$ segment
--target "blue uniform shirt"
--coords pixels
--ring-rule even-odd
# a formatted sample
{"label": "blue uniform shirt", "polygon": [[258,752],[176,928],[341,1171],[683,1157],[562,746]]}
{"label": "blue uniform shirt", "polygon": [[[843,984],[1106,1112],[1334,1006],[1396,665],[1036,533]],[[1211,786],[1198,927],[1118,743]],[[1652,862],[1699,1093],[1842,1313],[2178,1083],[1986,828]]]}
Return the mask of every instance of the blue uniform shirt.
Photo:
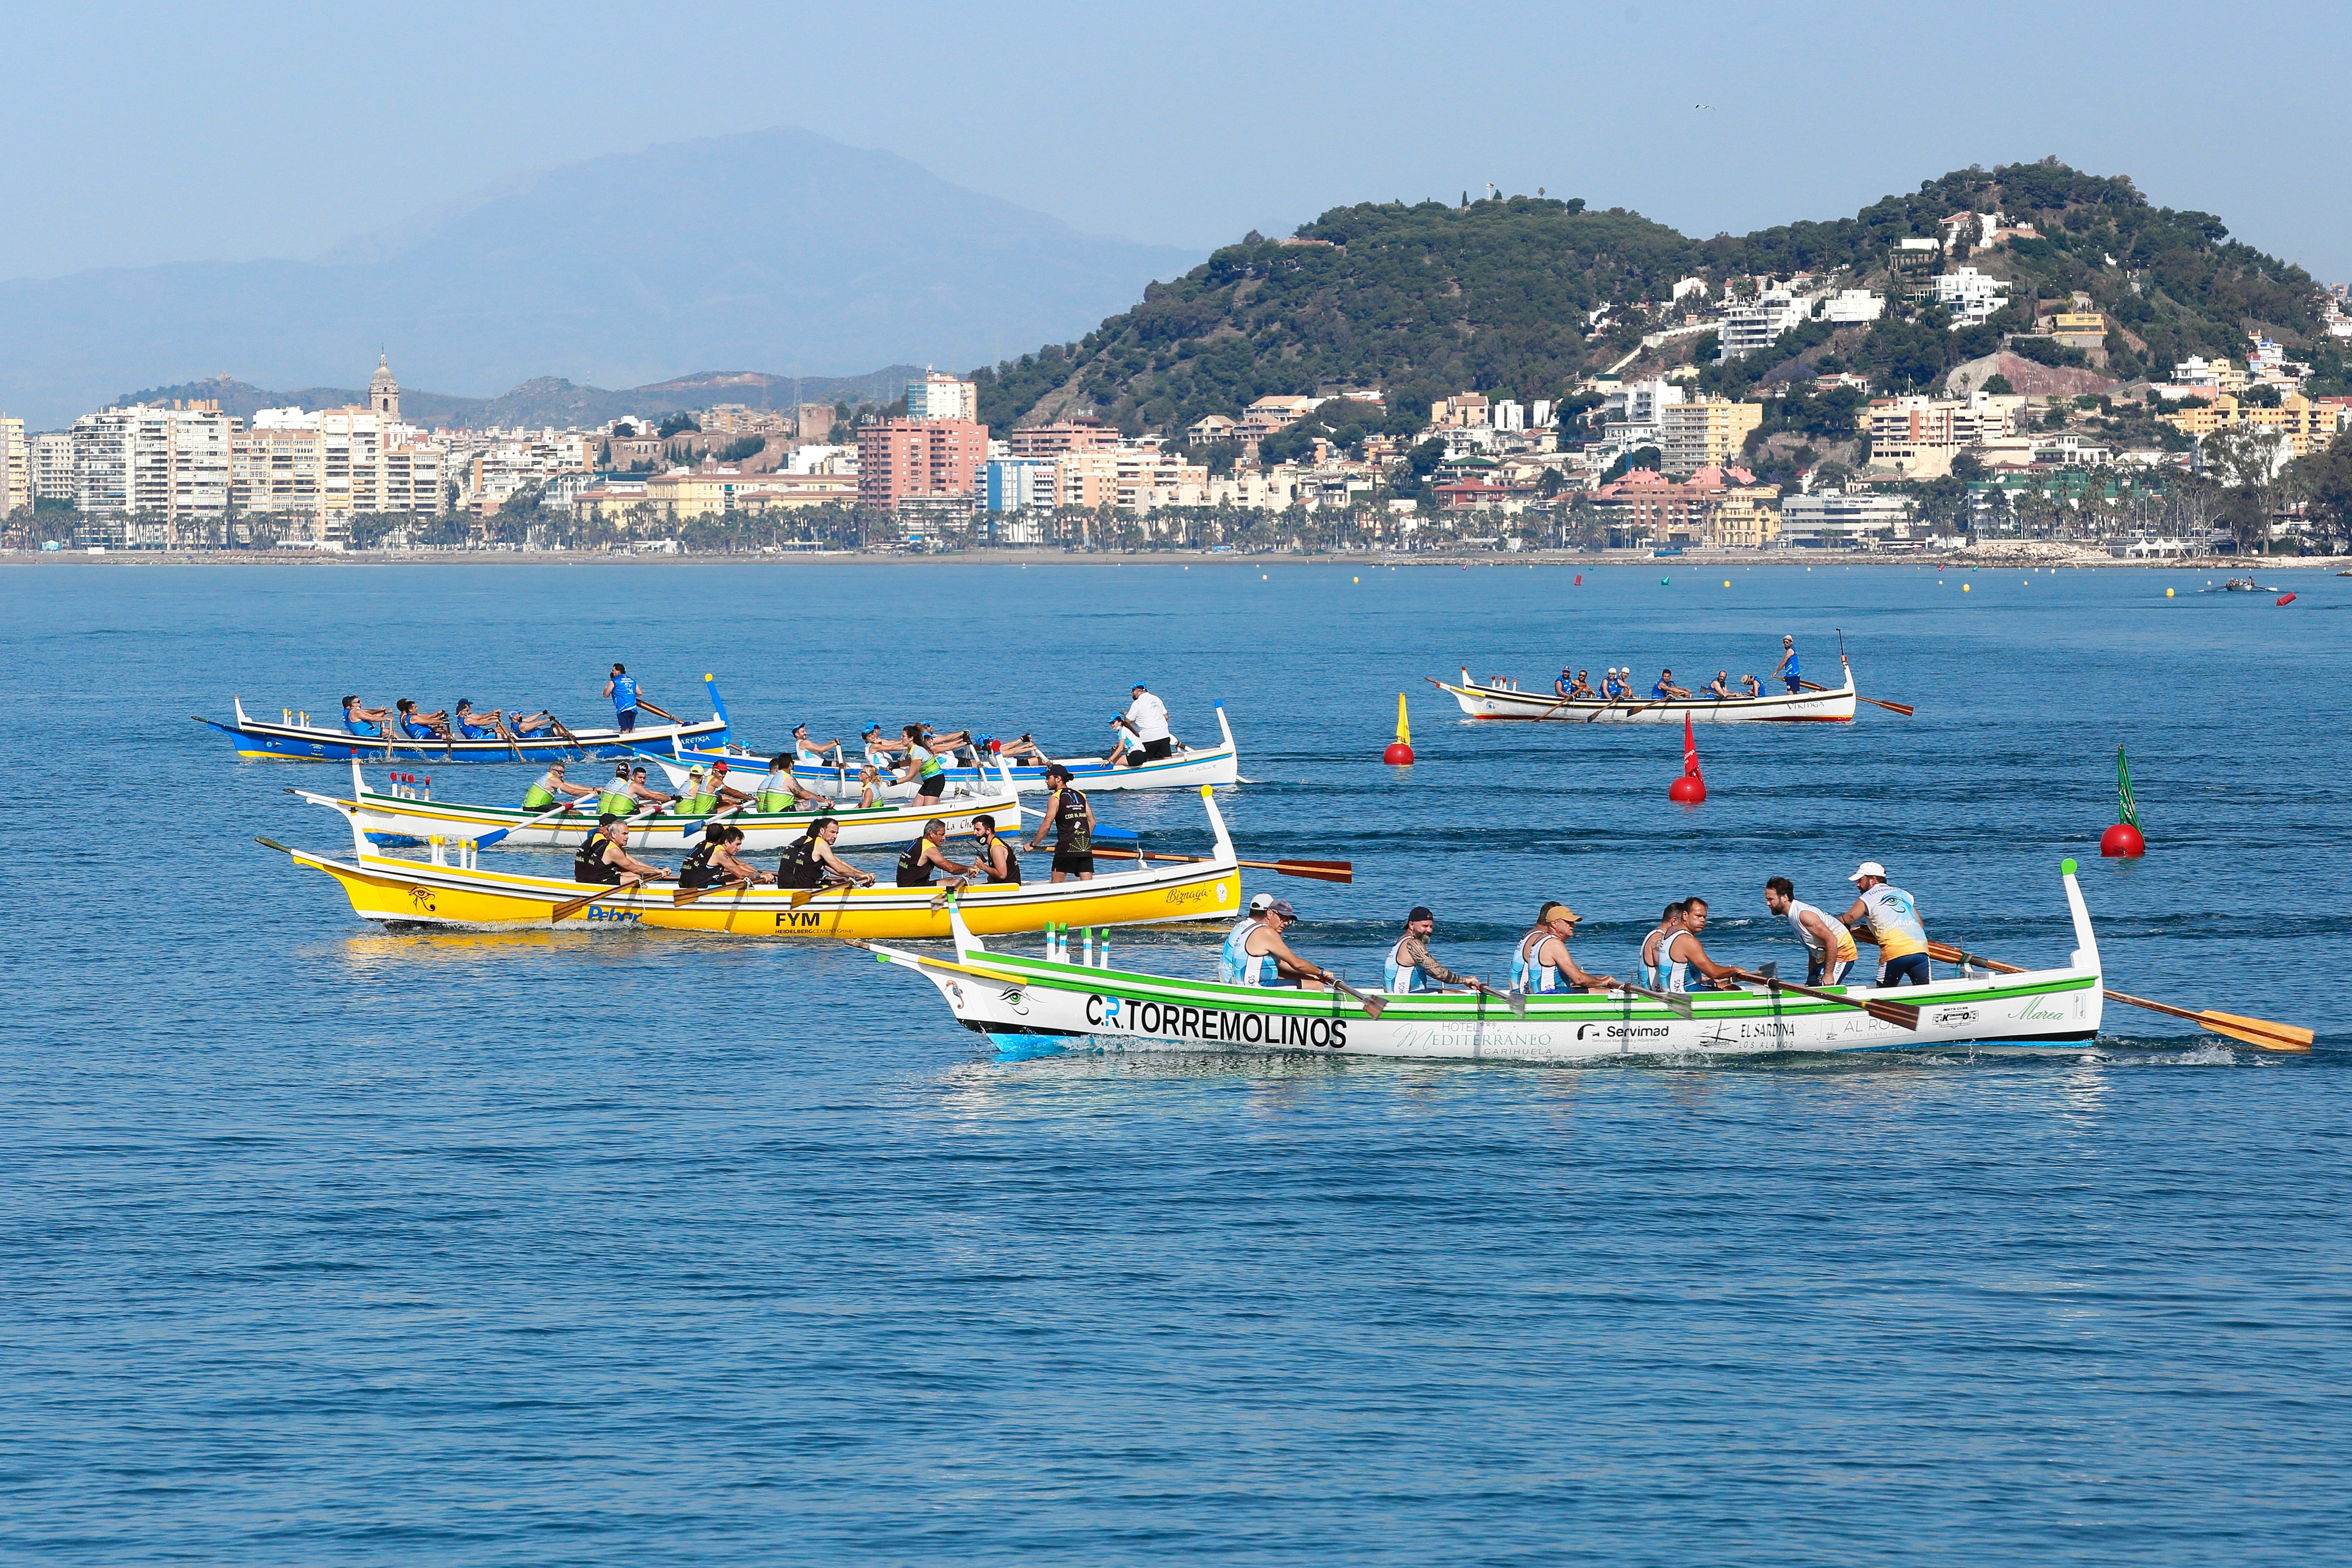
{"label": "blue uniform shirt", "polygon": [[625,714],[635,710],[638,706],[637,685],[633,678],[625,674],[612,678],[613,689],[612,694],[616,714]]}

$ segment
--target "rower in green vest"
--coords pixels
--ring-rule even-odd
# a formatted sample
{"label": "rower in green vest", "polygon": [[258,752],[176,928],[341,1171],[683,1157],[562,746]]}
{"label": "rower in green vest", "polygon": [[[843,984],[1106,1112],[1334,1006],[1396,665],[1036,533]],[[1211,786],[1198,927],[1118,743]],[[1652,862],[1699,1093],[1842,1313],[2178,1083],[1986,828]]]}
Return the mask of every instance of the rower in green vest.
{"label": "rower in green vest", "polygon": [[709,816],[717,807],[717,796],[706,783],[705,771],[699,763],[690,768],[677,805],[678,815],[684,816]]}
{"label": "rower in green vest", "polygon": [[527,791],[521,804],[523,809],[537,812],[548,810],[563,798],[581,799],[596,795],[599,792],[588,786],[570,784],[565,778],[565,764],[559,761],[551,763],[547,771]]}
{"label": "rower in green vest", "polygon": [[616,763],[614,777],[604,786],[598,805],[600,815],[610,815],[625,818],[635,812],[637,802],[629,791],[630,776],[627,762]]}
{"label": "rower in green vest", "polygon": [[826,797],[816,795],[800,784],[793,770],[793,752],[779,752],[772,759],[769,772],[757,788],[755,809],[764,815],[786,814],[803,809],[823,810],[832,804]]}

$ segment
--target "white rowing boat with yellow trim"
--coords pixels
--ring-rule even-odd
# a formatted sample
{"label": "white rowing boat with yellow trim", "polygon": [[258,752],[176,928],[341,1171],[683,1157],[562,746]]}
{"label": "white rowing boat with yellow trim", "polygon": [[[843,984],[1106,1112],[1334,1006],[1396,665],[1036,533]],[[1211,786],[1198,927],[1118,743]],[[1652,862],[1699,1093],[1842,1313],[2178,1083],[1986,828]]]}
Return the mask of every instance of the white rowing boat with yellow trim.
{"label": "white rowing boat with yellow trim", "polygon": [[[942,888],[834,888],[816,890],[769,888],[710,892],[684,906],[672,901],[679,889],[674,879],[610,890],[566,879],[486,869],[462,847],[436,846],[430,860],[381,854],[370,846],[350,812],[356,848],[349,861],[268,843],[304,866],[334,878],[361,918],[388,924],[470,927],[545,927],[558,907],[593,898],[575,918],[589,927],[639,926],[739,935],[898,940],[944,939],[953,934]],[[974,886],[956,895],[968,930],[987,934],[1228,919],[1240,910],[1241,878],[1230,837],[1209,790],[1202,799],[1217,843],[1214,853],[1199,863],[1156,863],[1082,881]]]}
{"label": "white rowing boat with yellow trim", "polygon": [[[578,847],[598,826],[598,797],[590,795],[562,816],[541,821],[547,807],[504,806],[437,800],[395,783],[388,792],[370,789],[356,761],[352,763],[352,791],[346,797],[292,788],[289,793],[352,818],[358,831],[377,847],[428,844],[437,837],[453,846],[502,833],[499,848]],[[950,837],[971,837],[973,818],[986,814],[999,834],[1015,835],[1024,824],[1018,792],[1008,781],[989,791],[953,789],[940,801],[862,807],[840,805],[823,811],[782,813],[731,812],[720,819],[743,830],[745,852],[777,851],[801,837],[809,824],[824,815],[839,823],[837,847],[853,848],[903,844],[919,837],[929,820],[944,820]],[[629,819],[631,848],[640,854],[682,853],[702,841],[710,815],[683,815],[671,806]]]}

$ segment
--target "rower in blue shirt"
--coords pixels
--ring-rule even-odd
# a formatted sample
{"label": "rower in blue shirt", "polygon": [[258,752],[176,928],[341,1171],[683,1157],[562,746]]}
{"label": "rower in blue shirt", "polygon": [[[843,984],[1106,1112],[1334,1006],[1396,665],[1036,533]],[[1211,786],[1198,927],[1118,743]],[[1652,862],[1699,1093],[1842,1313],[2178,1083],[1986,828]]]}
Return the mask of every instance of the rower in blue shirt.
{"label": "rower in blue shirt", "polygon": [[342,698],[342,710],[347,731],[355,735],[372,738],[389,738],[391,732],[389,725],[394,714],[388,710],[373,710],[365,707],[355,694]]}
{"label": "rower in blue shirt", "polygon": [[1653,700],[1689,699],[1690,691],[1673,684],[1671,668],[1662,669],[1660,678],[1654,686],[1652,695]]}

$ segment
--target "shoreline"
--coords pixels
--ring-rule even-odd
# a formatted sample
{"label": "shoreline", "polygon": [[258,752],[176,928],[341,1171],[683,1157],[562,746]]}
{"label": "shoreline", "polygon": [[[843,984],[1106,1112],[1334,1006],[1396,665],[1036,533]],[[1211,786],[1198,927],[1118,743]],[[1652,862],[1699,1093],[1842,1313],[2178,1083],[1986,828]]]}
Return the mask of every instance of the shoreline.
{"label": "shoreline", "polygon": [[1877,552],[1694,552],[1661,558],[1645,552],[1576,552],[1570,551],[1278,553],[1249,554],[1185,550],[1073,552],[1049,549],[982,549],[935,554],[850,551],[769,554],[625,553],[595,552],[415,551],[389,552],[108,550],[101,554],[81,550],[0,552],[0,566],[152,566],[165,565],[350,567],[420,567],[462,565],[670,566],[1009,565],[1111,566],[1207,564],[1251,567],[1333,565],[1406,567],[1546,566],[1587,570],[1608,566],[1655,568],[1807,565],[1934,566],[1939,569],[2051,567],[2204,572],[2326,571],[2352,574],[2352,556],[2221,556],[2133,560],[2106,556],[2084,546],[2028,542],[1969,551],[1894,555]]}

